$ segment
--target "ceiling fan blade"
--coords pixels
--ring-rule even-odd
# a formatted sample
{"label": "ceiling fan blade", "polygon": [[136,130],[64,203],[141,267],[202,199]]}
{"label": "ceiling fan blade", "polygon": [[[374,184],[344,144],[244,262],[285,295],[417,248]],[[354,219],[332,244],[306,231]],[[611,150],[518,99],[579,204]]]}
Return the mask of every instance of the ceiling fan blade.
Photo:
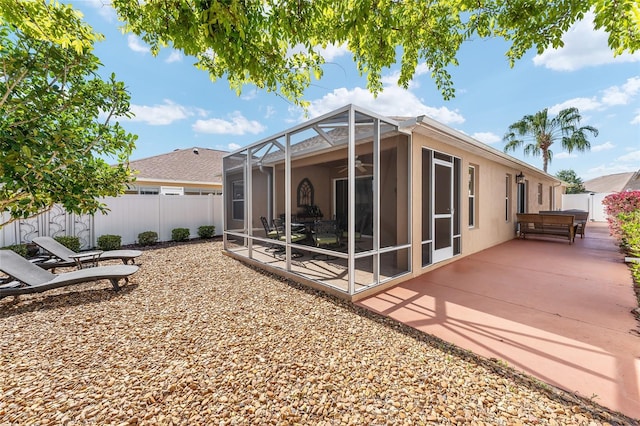
{"label": "ceiling fan blade", "polygon": [[359,171],[364,173],[365,172],[367,171],[366,166],[365,168],[363,164],[358,164],[357,167]]}

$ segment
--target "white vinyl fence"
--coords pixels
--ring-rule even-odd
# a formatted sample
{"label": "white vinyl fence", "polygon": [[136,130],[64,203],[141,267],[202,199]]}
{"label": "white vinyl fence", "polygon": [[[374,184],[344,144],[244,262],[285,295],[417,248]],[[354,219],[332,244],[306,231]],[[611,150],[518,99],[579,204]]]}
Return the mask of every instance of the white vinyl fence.
{"label": "white vinyl fence", "polygon": [[589,212],[589,220],[601,222],[607,221],[607,216],[605,212],[605,207],[602,202],[604,198],[613,193],[586,193],[582,194],[562,194],[562,210],[575,209],[585,210]]}
{"label": "white vinyl fence", "polygon": [[209,195],[185,195],[181,196],[165,195],[125,195],[118,197],[110,197],[103,200],[110,211],[106,214],[97,213],[93,216],[87,215],[80,216],[68,213],[58,206],[36,217],[14,222],[0,229],[0,246],[31,242],[33,238],[43,235],[54,236],[66,235],[79,236],[83,249],[96,247],[97,238],[102,235],[112,234],[121,236],[123,245],[136,243],[138,234],[147,231],[154,231],[158,233],[159,241],[171,241],[171,231],[175,228],[189,228],[191,238],[197,237],[198,226],[209,225],[215,226],[216,235],[222,235],[223,227],[223,208],[222,195]]}

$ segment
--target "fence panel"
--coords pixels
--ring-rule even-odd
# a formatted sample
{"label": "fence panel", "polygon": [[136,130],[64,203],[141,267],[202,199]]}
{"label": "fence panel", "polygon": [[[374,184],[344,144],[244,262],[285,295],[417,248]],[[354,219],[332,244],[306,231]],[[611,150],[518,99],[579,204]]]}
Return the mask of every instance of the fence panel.
{"label": "fence panel", "polygon": [[159,195],[125,195],[120,197],[108,197],[102,200],[106,204],[109,209],[108,213],[104,215],[99,213],[95,214],[95,230],[94,234],[96,239],[102,235],[109,234],[120,235],[122,239],[122,244],[134,244],[137,240],[138,234],[145,231],[156,231],[160,236],[159,205]]}
{"label": "fence panel", "polygon": [[589,219],[593,221],[606,221],[606,217],[605,208],[602,202],[605,197],[611,193],[585,193],[581,194],[562,194],[562,210],[575,209],[585,210],[589,212]]}
{"label": "fence panel", "polygon": [[[92,221],[88,221],[86,216],[78,216],[64,212],[63,216],[69,225],[65,227],[52,225],[52,213],[46,212],[36,217],[21,221],[16,221],[0,229],[0,246],[31,242],[32,238],[39,235],[75,235],[80,237],[83,249],[95,247],[97,239],[101,235],[112,234],[121,236],[123,245],[136,244],[138,234],[145,231],[157,231],[160,241],[170,241],[172,229],[181,227],[190,229],[190,238],[197,238],[197,227],[204,225],[215,225],[216,235],[221,235],[223,228],[223,204],[221,195],[191,195],[179,196],[157,195],[126,195],[118,197],[109,197],[102,200],[109,210],[107,214],[96,213]],[[8,216],[2,213],[3,218]]]}

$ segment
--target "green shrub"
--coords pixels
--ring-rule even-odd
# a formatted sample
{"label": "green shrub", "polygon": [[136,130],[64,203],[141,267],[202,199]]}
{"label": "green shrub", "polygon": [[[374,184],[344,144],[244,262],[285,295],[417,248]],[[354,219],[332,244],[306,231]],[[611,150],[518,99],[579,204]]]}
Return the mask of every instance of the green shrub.
{"label": "green shrub", "polygon": [[204,239],[207,238],[213,238],[215,235],[215,226],[211,225],[204,225],[206,226],[201,226],[199,227],[197,232],[199,237]]}
{"label": "green shrub", "polygon": [[97,245],[100,250],[108,251],[111,250],[117,250],[121,248],[121,236],[117,235],[106,234],[101,236],[97,238]]}
{"label": "green shrub", "polygon": [[26,244],[16,244],[18,245],[13,245],[5,247],[5,248],[13,251],[22,256],[26,258],[28,254],[28,249]]}
{"label": "green shrub", "polygon": [[146,246],[155,244],[158,240],[158,234],[154,231],[146,231],[139,234],[138,235],[138,241],[140,245]]}
{"label": "green shrub", "polygon": [[172,240],[175,241],[184,241],[188,239],[190,235],[190,230],[187,228],[176,228],[172,230]]}
{"label": "green shrub", "polygon": [[620,225],[620,231],[621,235],[620,244],[628,254],[634,257],[640,257],[640,209],[629,213],[620,213],[617,218],[618,222]]}
{"label": "green shrub", "polygon": [[79,237],[75,236],[58,236],[54,237],[55,240],[71,250],[75,252],[81,251],[80,250],[80,242]]}

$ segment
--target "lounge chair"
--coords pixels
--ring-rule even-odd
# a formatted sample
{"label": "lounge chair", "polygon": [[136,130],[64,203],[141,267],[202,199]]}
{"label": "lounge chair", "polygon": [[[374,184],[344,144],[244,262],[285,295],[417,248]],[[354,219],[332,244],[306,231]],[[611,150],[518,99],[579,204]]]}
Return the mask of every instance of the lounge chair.
{"label": "lounge chair", "polygon": [[[55,258],[35,263],[45,269],[52,269],[58,267],[76,266],[77,261],[70,257],[78,254],[52,238],[47,236],[42,236],[33,238],[33,242],[46,251],[55,256]],[[119,259],[126,265],[130,262],[135,265],[135,259],[143,253],[138,250],[113,250],[102,252],[97,261]],[[82,259],[82,263],[96,260],[91,258]]]}
{"label": "lounge chair", "polygon": [[7,296],[41,292],[56,288],[84,282],[108,279],[116,292],[120,289],[118,282],[122,279],[128,282],[128,277],[140,268],[136,265],[112,265],[81,269],[59,274],[54,274],[37,266],[11,250],[0,250],[0,270],[13,280],[0,286],[0,299]]}

